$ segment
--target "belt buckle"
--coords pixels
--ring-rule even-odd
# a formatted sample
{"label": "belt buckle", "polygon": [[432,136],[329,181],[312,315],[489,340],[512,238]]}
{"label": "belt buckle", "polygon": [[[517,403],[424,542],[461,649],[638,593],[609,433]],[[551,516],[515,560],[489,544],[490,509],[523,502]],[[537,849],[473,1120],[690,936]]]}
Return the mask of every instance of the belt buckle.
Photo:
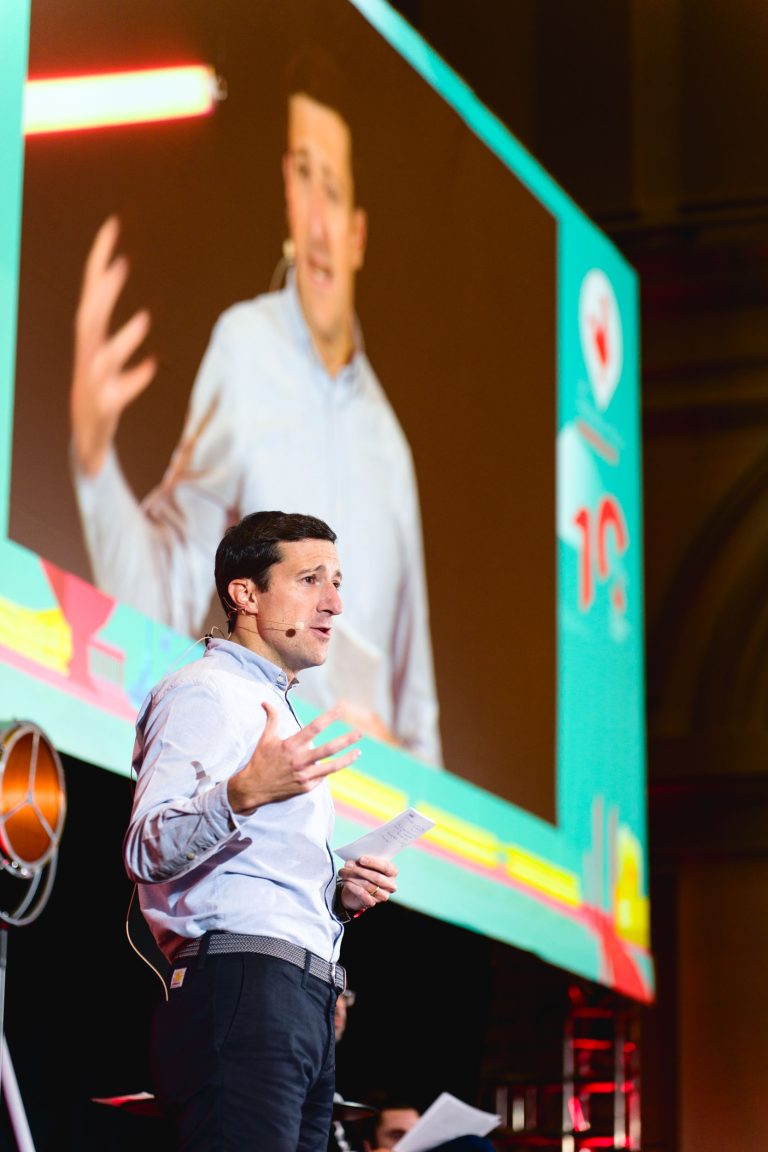
{"label": "belt buckle", "polygon": [[[332,962],[330,966],[333,983],[339,995],[343,994],[346,990],[347,983],[346,976],[346,970],[342,965]],[[339,977],[341,977],[341,987],[339,983]]]}

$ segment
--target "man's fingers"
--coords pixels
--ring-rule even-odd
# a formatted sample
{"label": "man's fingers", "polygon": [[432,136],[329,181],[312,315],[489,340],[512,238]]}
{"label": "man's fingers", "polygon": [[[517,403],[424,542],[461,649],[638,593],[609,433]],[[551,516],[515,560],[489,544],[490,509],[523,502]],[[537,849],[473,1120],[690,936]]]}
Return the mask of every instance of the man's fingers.
{"label": "man's fingers", "polygon": [[84,285],[75,316],[75,332],[80,344],[103,340],[108,330],[116,303],[128,278],[129,267],[126,257],[120,257],[108,268],[93,274]]}
{"label": "man's fingers", "polygon": [[302,733],[310,739],[328,727],[334,722],[342,718],[342,709],[337,706],[318,716],[302,728]]}
{"label": "man's fingers", "polygon": [[287,745],[297,748],[301,747],[305,748],[305,752],[301,755],[301,759],[304,764],[312,763],[333,755],[361,739],[363,733],[357,729],[350,730],[321,745],[315,746],[312,742],[313,738],[334,722],[342,717],[340,707],[334,707],[316,718],[305,726],[297,733],[285,741]]}
{"label": "man's fingers", "polygon": [[361,856],[357,862],[360,867],[369,869],[379,874],[382,874],[394,878],[398,875],[398,869],[394,862],[387,857]]}
{"label": "man's fingers", "polygon": [[266,721],[260,742],[272,738],[278,725],[278,717],[277,710],[271,702],[264,700],[261,705],[266,715]]}
{"label": "man's fingers", "polygon": [[98,342],[104,339],[109,328],[114,310],[127,281],[129,273],[129,262],[125,256],[117,256],[110,265],[93,269],[85,278],[75,318],[75,328],[79,343]]}
{"label": "man's fingers", "polygon": [[109,342],[109,354],[115,369],[120,370],[124,365],[138,349],[149,331],[151,322],[149,311],[141,310],[133,315],[111,338]]}
{"label": "man's fingers", "polygon": [[107,266],[112,255],[118,238],[120,225],[117,217],[113,215],[105,220],[99,228],[87,256],[84,274],[84,279],[87,284],[89,279],[98,274]]}
{"label": "man's fingers", "polygon": [[312,780],[317,780],[334,773],[350,765],[359,758],[361,751],[356,748],[349,751],[341,755],[317,761],[311,774]]}
{"label": "man's fingers", "polygon": [[155,377],[157,370],[157,363],[154,357],[148,357],[132,369],[124,371],[121,375],[121,400],[122,408],[128,407],[149,385]]}
{"label": "man's fingers", "polygon": [[309,761],[319,761],[332,756],[360,740],[361,735],[359,731],[347,732],[318,747],[312,747],[308,749],[308,753]]}
{"label": "man's fingers", "polygon": [[88,379],[92,391],[100,395],[100,402],[104,410],[120,416],[125,408],[137,398],[150,384],[157,372],[157,362],[155,357],[147,356],[129,368],[124,367],[136,351],[145,333],[147,323],[141,313],[135,315],[108,342],[104,344],[92,358]]}
{"label": "man's fingers", "polygon": [[99,231],[86,261],[82,287],[82,298],[93,302],[94,306],[104,306],[103,297],[107,298],[107,310],[111,311],[115,301],[127,278],[129,267],[127,258],[123,255],[116,255],[115,250],[119,229],[118,221],[113,217],[108,220]]}

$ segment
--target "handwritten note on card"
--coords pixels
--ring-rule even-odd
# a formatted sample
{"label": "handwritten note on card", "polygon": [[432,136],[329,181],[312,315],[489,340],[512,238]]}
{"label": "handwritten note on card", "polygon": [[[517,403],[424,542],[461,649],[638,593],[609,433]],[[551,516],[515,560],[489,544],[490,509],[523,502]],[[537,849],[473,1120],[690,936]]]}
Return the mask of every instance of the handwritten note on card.
{"label": "handwritten note on card", "polygon": [[335,854],[345,860],[356,860],[365,855],[389,859],[435,826],[435,821],[420,813],[415,808],[409,808],[378,828],[345,845],[334,849]]}

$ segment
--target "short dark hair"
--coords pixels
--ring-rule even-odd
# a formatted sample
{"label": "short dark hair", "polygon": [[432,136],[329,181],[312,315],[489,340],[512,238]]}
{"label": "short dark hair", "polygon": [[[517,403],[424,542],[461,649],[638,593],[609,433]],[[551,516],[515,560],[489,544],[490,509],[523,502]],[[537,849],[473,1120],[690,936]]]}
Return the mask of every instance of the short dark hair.
{"label": "short dark hair", "polygon": [[348,66],[320,43],[305,43],[291,56],[286,67],[287,115],[291,97],[301,95],[337,113],[350,131],[350,158],[353,186],[353,203],[359,206],[361,173],[355,141],[357,132],[359,93],[353,89],[348,76]]}
{"label": "short dark hair", "polygon": [[228,587],[231,581],[240,578],[252,578],[260,591],[266,592],[269,587],[271,567],[282,560],[281,543],[302,541],[308,539],[336,542],[336,533],[322,520],[310,515],[277,511],[261,511],[247,515],[227,529],[218,546],[215,559],[215,580],[217,592],[231,631],[237,614],[229,596]]}
{"label": "short dark hair", "polygon": [[406,1087],[396,1088],[375,1088],[363,1094],[362,1099],[375,1110],[374,1114],[364,1118],[360,1123],[359,1130],[361,1139],[367,1140],[371,1147],[378,1147],[378,1131],[381,1121],[381,1114],[386,1111],[397,1110],[415,1110],[420,1116],[426,1108],[420,1099]]}
{"label": "short dark hair", "polygon": [[348,125],[351,117],[351,97],[344,73],[335,56],[325,47],[318,43],[305,43],[297,49],[288,61],[286,69],[286,85],[288,97],[301,94],[307,96],[323,106],[333,109]]}

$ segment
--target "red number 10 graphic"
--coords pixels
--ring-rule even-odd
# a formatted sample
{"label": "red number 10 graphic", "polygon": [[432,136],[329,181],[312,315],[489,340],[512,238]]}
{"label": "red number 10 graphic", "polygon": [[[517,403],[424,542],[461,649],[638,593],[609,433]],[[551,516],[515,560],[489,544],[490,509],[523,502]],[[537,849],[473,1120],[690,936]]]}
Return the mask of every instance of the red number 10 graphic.
{"label": "red number 10 graphic", "polygon": [[[582,536],[578,595],[580,611],[587,611],[593,602],[595,593],[595,556],[597,578],[603,582],[609,577],[609,535],[613,536],[615,554],[619,556],[625,552],[629,543],[629,534],[620,504],[612,495],[606,495],[600,500],[595,514],[588,508],[581,508],[573,519]],[[611,596],[616,610],[623,611],[625,607],[625,591],[622,580],[617,580],[611,589]]]}

